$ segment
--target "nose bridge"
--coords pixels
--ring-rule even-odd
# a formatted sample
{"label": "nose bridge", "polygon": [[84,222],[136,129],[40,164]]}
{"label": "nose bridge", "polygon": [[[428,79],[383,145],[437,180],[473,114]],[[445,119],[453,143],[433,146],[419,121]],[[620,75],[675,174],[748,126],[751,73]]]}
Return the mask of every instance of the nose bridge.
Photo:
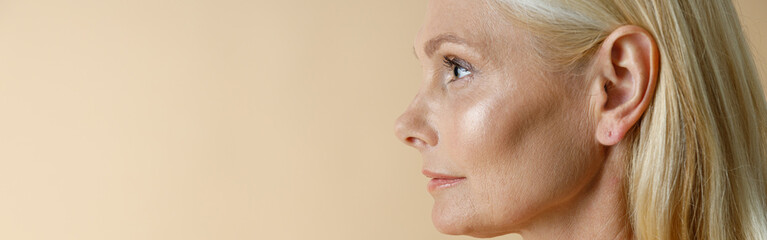
{"label": "nose bridge", "polygon": [[395,136],[406,144],[416,148],[421,149],[436,145],[438,140],[436,130],[430,120],[430,116],[433,110],[428,103],[428,93],[424,91],[420,91],[411,102],[403,114],[396,119],[395,126]]}

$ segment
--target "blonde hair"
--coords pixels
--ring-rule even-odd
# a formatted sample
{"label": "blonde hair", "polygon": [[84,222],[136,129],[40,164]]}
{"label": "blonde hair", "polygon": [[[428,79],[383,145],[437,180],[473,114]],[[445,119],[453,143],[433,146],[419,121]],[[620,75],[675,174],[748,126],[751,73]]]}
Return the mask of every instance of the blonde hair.
{"label": "blonde hair", "polygon": [[533,33],[541,60],[553,66],[560,66],[565,70],[576,72],[589,61],[600,44],[611,31],[622,25],[636,25],[644,28],[654,36],[660,53],[660,70],[654,99],[641,119],[624,140],[629,145],[626,184],[630,221],[636,238],[643,239],[767,239],[767,107],[757,71],[731,0],[492,0],[498,10]]}

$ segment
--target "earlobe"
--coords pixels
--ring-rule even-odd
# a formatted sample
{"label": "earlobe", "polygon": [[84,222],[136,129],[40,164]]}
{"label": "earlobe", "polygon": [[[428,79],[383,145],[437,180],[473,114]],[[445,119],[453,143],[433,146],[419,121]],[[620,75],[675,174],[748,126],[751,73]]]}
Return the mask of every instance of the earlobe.
{"label": "earlobe", "polygon": [[621,141],[628,132],[629,130],[634,124],[630,124],[627,122],[621,122],[621,118],[613,116],[609,116],[604,118],[597,124],[597,133],[596,135],[597,139],[602,145],[609,146],[615,145]]}
{"label": "earlobe", "polygon": [[596,60],[593,66],[597,74],[594,88],[597,92],[594,105],[597,117],[596,139],[603,145],[609,146],[614,145],[621,141],[630,129],[637,123],[648,107],[653,98],[657,78],[659,62],[657,46],[652,36],[645,30],[637,26],[622,26],[614,31],[606,38],[596,56]]}

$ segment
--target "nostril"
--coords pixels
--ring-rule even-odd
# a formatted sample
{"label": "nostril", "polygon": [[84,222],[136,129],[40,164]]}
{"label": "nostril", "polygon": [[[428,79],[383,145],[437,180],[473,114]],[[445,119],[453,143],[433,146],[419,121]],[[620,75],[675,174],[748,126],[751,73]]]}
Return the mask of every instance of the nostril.
{"label": "nostril", "polygon": [[418,138],[414,137],[407,137],[406,140],[406,142],[412,145],[417,147],[418,146],[424,146],[425,142],[422,140]]}
{"label": "nostril", "polygon": [[435,146],[437,143],[437,135],[435,130],[426,118],[428,112],[420,108],[416,108],[411,105],[408,110],[396,119],[394,128],[395,132],[395,135],[400,141],[409,146],[420,149],[427,148],[431,146]]}

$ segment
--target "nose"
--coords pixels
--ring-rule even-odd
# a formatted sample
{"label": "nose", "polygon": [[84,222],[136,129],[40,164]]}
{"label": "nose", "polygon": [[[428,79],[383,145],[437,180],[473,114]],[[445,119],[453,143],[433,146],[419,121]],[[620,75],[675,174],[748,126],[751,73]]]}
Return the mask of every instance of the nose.
{"label": "nose", "polygon": [[398,117],[395,122],[395,134],[398,139],[404,143],[419,150],[423,150],[437,145],[438,141],[438,136],[437,132],[427,117],[428,112],[419,102],[417,98],[400,117]]}

